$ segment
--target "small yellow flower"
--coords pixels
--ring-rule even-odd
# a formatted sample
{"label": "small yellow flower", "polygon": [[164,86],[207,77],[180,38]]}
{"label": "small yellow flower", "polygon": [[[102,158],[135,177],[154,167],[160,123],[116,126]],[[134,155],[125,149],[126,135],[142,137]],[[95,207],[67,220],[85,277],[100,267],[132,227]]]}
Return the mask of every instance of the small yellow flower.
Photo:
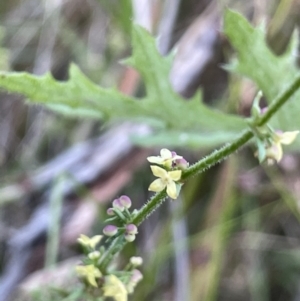
{"label": "small yellow flower", "polygon": [[97,235],[90,238],[88,236],[81,234],[80,236],[77,240],[81,245],[95,249],[96,245],[100,242],[103,236],[101,235]]}
{"label": "small yellow flower", "polygon": [[281,144],[288,145],[292,143],[296,138],[299,133],[299,131],[290,131],[286,132],[276,132],[274,136],[274,139],[275,143],[279,143]]}
{"label": "small yellow flower", "polygon": [[282,145],[288,145],[292,143],[296,138],[299,133],[299,131],[290,131],[288,132],[276,132],[274,135],[273,139],[274,143],[268,148],[266,150],[266,157],[272,160],[276,160],[278,163],[282,158],[283,154]]}
{"label": "small yellow flower", "polygon": [[175,153],[173,154],[170,150],[163,148],[160,152],[160,156],[151,156],[146,159],[151,163],[162,165],[168,168],[171,168],[172,166],[172,162],[176,160],[177,159],[181,159],[182,157],[183,156],[179,156]]}
{"label": "small yellow flower", "polygon": [[153,175],[160,178],[155,180],[150,184],[148,190],[156,192],[159,192],[167,188],[167,193],[172,199],[176,199],[178,196],[177,189],[175,181],[176,181],[180,180],[182,172],[181,170],[170,171],[166,171],[166,170],[157,166],[151,166],[151,168]]}
{"label": "small yellow flower", "polygon": [[274,144],[272,145],[266,149],[266,154],[265,158],[267,159],[267,163],[270,165],[274,164],[274,161],[278,162],[282,159],[283,153],[281,144]]}
{"label": "small yellow flower", "polygon": [[104,296],[108,297],[112,297],[117,301],[127,301],[127,296],[128,294],[124,284],[114,275],[110,275],[106,277],[104,287],[103,285]]}
{"label": "small yellow flower", "polygon": [[85,266],[77,266],[76,269],[77,274],[81,277],[86,278],[87,282],[91,285],[95,287],[97,287],[96,278],[100,278],[102,275],[100,271],[93,265],[87,265]]}

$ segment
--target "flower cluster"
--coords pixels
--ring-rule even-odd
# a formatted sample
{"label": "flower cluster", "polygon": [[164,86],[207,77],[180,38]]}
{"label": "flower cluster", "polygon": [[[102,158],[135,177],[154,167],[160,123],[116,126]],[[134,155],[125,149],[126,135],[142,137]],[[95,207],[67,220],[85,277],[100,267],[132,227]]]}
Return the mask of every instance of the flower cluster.
{"label": "flower cluster", "polygon": [[[129,264],[125,269],[125,271],[119,272],[120,276],[118,277],[112,274],[106,277],[105,278],[103,289],[104,295],[106,297],[111,297],[115,299],[113,300],[120,301],[127,301],[127,295],[133,293],[136,286],[143,278],[142,273],[137,269],[131,263],[133,257],[132,257]],[[140,262],[142,265],[142,260],[140,257]]]}
{"label": "flower cluster", "polygon": [[101,277],[102,277],[102,273],[101,272],[97,266],[99,262],[101,256],[101,252],[97,250],[96,249],[97,244],[102,240],[103,236],[99,235],[93,236],[95,237],[89,238],[88,236],[81,234],[79,239],[78,237],[78,242],[82,245],[87,256],[87,257],[83,265],[80,265],[76,267],[76,271],[79,277],[83,278],[87,285],[91,285],[93,287],[98,287],[97,282],[96,280]]}
{"label": "flower cluster", "polygon": [[278,162],[282,159],[283,154],[282,145],[288,145],[294,142],[294,141],[299,133],[299,131],[291,131],[287,132],[277,131],[273,134],[272,140],[272,144],[266,150],[266,157],[270,160],[274,160]]}
{"label": "flower cluster", "polygon": [[138,232],[138,231],[137,227],[133,224],[129,224],[125,226],[125,239],[129,242],[131,242],[135,240],[135,236]]}
{"label": "flower cluster", "polygon": [[130,212],[129,209],[132,204],[131,200],[127,195],[123,195],[112,202],[112,207],[107,210],[108,215],[113,216],[107,221],[115,221],[121,224],[121,226],[116,226],[110,224],[104,227],[103,231],[104,235],[109,236],[107,237],[112,237],[122,232],[125,238],[129,243],[135,240],[136,235],[138,232],[137,226],[129,222],[136,213],[136,211]]}
{"label": "flower cluster", "polygon": [[178,155],[174,152],[167,149],[162,149],[160,152],[160,156],[151,156],[146,159],[151,163],[161,165],[161,167],[155,165],[151,165],[150,167],[154,176],[159,177],[150,184],[149,189],[150,191],[159,192],[165,189],[169,197],[173,199],[177,199],[182,184],[178,182],[181,178],[182,174],[182,170],[186,169],[190,165],[183,157]]}
{"label": "flower cluster", "polygon": [[[95,249],[104,236],[98,235],[90,238],[82,234],[77,240],[83,247],[86,255],[82,264],[76,267],[77,274],[84,282],[87,288],[97,288],[101,296],[114,298],[117,301],[126,301],[128,294],[133,292],[137,284],[143,277],[141,272],[137,268],[143,263],[142,258],[138,257],[132,257],[123,271],[112,272],[108,275],[101,270],[102,264],[104,262],[107,251],[103,245],[99,249]],[[158,192],[166,189],[167,194],[173,199],[177,198],[182,183],[179,182],[182,175],[182,170],[186,169],[189,165],[187,161],[181,156],[166,149],[162,149],[159,156],[148,157],[148,161],[158,165],[151,165],[151,169],[154,175],[159,178],[151,183],[149,190]],[[109,218],[105,221],[109,223],[103,228],[103,233],[106,238],[106,243],[117,237],[123,236],[126,241],[130,242],[134,241],[138,232],[138,228],[132,221],[137,214],[137,210],[130,211],[132,204],[131,200],[127,195],[123,195],[113,201],[112,205],[107,211]]]}
{"label": "flower cluster", "polygon": [[182,156],[177,155],[176,153],[164,148],[165,149],[161,149],[160,154],[160,156],[151,156],[147,158],[148,162],[156,164],[161,165],[167,168],[171,168],[173,164],[173,162],[177,160],[182,159]]}
{"label": "flower cluster", "polygon": [[[77,274],[84,282],[88,289],[101,287],[97,290],[97,294],[106,297],[111,297],[118,301],[127,301],[129,294],[133,293],[134,290],[139,281],[141,281],[143,277],[141,272],[136,268],[142,265],[143,261],[141,257],[131,257],[129,262],[125,268],[121,271],[113,272],[108,275],[104,275],[99,268],[101,261],[101,255],[105,253],[105,250],[103,246],[98,251],[95,247],[99,244],[103,237],[100,234],[90,238],[85,235],[81,235],[78,241],[83,247],[86,254],[87,255],[82,264],[76,267]],[[134,236],[137,232],[136,226],[131,224],[132,225],[126,225],[125,235]],[[131,236],[130,240],[135,240]]]}
{"label": "flower cluster", "polygon": [[256,137],[256,142],[258,150],[255,155],[258,156],[260,162],[266,161],[270,165],[276,162],[280,162],[283,156],[283,152],[282,145],[288,145],[293,143],[300,131],[291,131],[283,132],[279,130],[275,131],[274,132],[270,127],[269,130],[265,135],[266,136]]}
{"label": "flower cluster", "polygon": [[[258,158],[260,162],[267,161],[268,164],[272,164],[275,162],[280,162],[283,156],[283,152],[282,145],[288,145],[293,143],[300,131],[290,131],[284,132],[280,130],[273,131],[270,125],[266,125],[262,127],[251,126],[253,132],[255,137],[257,147],[257,151],[255,154]],[[259,103],[263,92],[259,91],[253,102],[251,112],[254,123],[258,121],[260,117],[268,111],[268,107],[260,108]]]}

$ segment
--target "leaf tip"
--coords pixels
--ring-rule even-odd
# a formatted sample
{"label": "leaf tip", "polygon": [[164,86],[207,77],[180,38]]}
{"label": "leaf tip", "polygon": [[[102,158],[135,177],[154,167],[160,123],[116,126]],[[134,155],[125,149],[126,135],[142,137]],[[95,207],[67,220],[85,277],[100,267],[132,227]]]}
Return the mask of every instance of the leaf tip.
{"label": "leaf tip", "polygon": [[119,63],[122,65],[133,67],[135,66],[134,62],[134,58],[132,56],[130,57],[129,57],[119,60]]}

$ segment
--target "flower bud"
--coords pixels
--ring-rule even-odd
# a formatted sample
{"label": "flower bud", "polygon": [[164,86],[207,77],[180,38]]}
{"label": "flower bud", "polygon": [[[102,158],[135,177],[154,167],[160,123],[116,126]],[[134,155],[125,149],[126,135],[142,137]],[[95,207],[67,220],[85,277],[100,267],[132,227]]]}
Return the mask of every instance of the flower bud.
{"label": "flower bud", "polygon": [[263,107],[265,108],[261,108],[260,113],[261,115],[265,114],[268,110],[268,107]]}
{"label": "flower bud", "polygon": [[131,242],[135,240],[135,235],[134,234],[130,234],[126,233],[125,235],[125,239],[127,242]]}
{"label": "flower bud", "polygon": [[105,235],[111,237],[117,234],[118,230],[119,229],[115,226],[113,225],[108,225],[104,227],[103,232]]}
{"label": "flower bud", "polygon": [[142,274],[139,270],[135,269],[134,268],[133,273],[130,279],[131,282],[137,283],[143,279],[143,275]]}
{"label": "flower bud", "polygon": [[94,251],[88,254],[89,259],[94,260],[96,260],[100,258],[101,254],[99,251]]}
{"label": "flower bud", "polygon": [[131,234],[134,235],[138,233],[138,229],[137,229],[136,225],[132,224],[127,224],[125,228],[126,228],[126,232],[127,234]]}
{"label": "flower bud", "polygon": [[119,199],[119,203],[124,207],[128,209],[130,208],[132,204],[131,200],[128,196],[124,195],[122,195]]}
{"label": "flower bud", "polygon": [[111,216],[115,215],[115,213],[113,209],[114,208],[108,208],[107,210],[107,214]]}
{"label": "flower bud", "polygon": [[143,259],[140,257],[136,257],[134,256],[130,258],[130,263],[135,267],[141,266],[143,262]]}
{"label": "flower bud", "polygon": [[113,207],[121,211],[124,211],[125,208],[124,207],[121,203],[119,199],[115,199],[112,204],[113,204]]}
{"label": "flower bud", "polygon": [[135,269],[132,272],[132,274],[129,281],[127,285],[127,289],[128,293],[133,293],[135,288],[139,281],[140,282],[142,280],[143,276],[139,270]]}
{"label": "flower bud", "polygon": [[179,158],[181,159],[176,159],[175,162],[174,161],[176,167],[182,170],[183,170],[189,167],[189,163],[183,158]]}
{"label": "flower bud", "polygon": [[274,144],[272,145],[266,149],[266,157],[268,160],[268,164],[273,164],[275,160],[276,161],[278,162],[282,159],[283,153],[282,148],[280,144]]}

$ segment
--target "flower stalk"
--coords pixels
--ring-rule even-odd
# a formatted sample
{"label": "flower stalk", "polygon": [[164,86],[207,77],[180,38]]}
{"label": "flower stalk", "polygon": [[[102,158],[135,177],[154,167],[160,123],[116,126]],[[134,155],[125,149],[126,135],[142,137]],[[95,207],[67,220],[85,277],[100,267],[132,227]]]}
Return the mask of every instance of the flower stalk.
{"label": "flower stalk", "polygon": [[[272,117],[290,98],[299,88],[300,84],[300,75],[298,75],[289,87],[282,94],[278,96],[268,108],[268,110],[262,115],[249,120],[249,129],[244,131],[239,137],[232,142],[227,144],[219,149],[214,151],[210,154],[191,166],[182,171],[181,181],[185,181],[224,160],[231,154],[243,147],[250,139],[254,137],[253,128],[265,125]],[[138,226],[162,204],[167,197],[166,189],[162,190],[163,191],[158,192],[144,205],[132,219],[130,223]],[[123,233],[119,233],[120,236],[118,236],[112,241],[105,254],[99,266],[104,273],[113,257],[118,252],[125,246],[126,242],[124,238]],[[162,161],[161,163],[166,164],[167,167],[171,165],[172,157],[169,153],[163,153],[161,157]],[[157,159],[151,157],[151,162],[156,163]]]}

